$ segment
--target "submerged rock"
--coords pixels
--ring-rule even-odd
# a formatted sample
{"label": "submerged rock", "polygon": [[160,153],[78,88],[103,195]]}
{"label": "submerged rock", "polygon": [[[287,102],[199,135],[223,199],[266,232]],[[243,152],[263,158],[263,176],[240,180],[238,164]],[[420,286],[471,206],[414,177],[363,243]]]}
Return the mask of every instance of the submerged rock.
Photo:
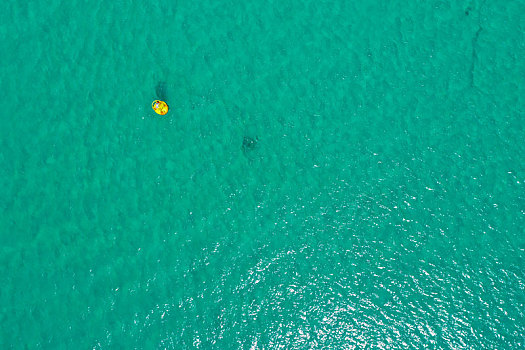
{"label": "submerged rock", "polygon": [[258,141],[258,137],[253,138],[248,136],[245,136],[243,137],[242,148],[244,152],[253,150],[256,146]]}

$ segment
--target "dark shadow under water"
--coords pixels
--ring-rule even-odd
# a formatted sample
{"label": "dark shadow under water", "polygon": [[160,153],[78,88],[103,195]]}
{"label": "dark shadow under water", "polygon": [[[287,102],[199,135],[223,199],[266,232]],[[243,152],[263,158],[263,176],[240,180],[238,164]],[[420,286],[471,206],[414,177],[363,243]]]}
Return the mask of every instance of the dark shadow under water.
{"label": "dark shadow under water", "polygon": [[242,147],[243,152],[245,153],[249,151],[251,151],[255,149],[258,141],[258,137],[257,136],[254,138],[248,136],[244,136],[243,138]]}

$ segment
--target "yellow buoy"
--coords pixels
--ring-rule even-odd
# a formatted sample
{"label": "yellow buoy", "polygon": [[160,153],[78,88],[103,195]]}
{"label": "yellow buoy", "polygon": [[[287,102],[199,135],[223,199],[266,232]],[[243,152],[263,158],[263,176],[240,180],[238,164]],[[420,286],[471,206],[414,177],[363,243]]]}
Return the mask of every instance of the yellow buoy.
{"label": "yellow buoy", "polygon": [[152,104],[152,107],[155,112],[160,115],[164,115],[168,113],[169,108],[166,102],[158,100],[154,100]]}

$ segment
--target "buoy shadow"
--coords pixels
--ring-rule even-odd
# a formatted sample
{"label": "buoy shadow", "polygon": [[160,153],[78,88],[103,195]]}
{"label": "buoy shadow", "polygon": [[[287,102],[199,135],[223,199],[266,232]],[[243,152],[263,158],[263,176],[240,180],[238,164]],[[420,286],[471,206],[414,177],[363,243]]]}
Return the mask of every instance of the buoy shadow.
{"label": "buoy shadow", "polygon": [[168,98],[167,93],[167,86],[166,82],[162,81],[161,81],[157,83],[155,90],[158,101],[159,100],[167,102]]}

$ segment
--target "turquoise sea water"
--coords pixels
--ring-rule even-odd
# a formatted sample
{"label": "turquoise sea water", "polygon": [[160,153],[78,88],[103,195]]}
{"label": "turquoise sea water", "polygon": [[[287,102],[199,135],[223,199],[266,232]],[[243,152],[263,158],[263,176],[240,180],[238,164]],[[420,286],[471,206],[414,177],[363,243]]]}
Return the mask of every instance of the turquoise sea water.
{"label": "turquoise sea water", "polygon": [[[0,343],[1,349],[391,349],[420,348],[464,349],[525,347],[525,116],[525,1],[379,1],[155,1],[50,1],[7,1],[0,13],[1,90],[0,135]],[[171,112],[159,118],[150,107],[157,94],[165,95]]]}

